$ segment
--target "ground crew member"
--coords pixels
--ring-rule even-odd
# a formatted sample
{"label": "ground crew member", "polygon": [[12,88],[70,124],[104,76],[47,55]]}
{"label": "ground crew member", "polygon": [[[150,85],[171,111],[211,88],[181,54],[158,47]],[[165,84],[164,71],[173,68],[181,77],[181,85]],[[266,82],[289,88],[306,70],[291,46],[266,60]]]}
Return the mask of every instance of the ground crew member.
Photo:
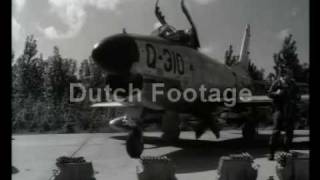
{"label": "ground crew member", "polygon": [[289,149],[292,143],[293,137],[294,124],[296,119],[295,115],[297,111],[297,104],[300,99],[299,91],[294,79],[292,78],[292,74],[289,70],[282,66],[280,67],[279,78],[274,81],[271,86],[268,93],[269,97],[273,99],[273,128],[272,135],[270,139],[270,153],[269,160],[274,160],[274,154],[279,146],[281,133],[284,130],[286,133],[284,140],[284,150],[289,153]]}

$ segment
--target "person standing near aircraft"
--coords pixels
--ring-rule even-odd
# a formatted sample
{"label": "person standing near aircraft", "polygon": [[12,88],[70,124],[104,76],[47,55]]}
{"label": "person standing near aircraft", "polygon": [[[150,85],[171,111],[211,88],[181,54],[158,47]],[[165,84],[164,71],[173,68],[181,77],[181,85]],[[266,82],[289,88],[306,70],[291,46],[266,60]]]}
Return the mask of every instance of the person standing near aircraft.
{"label": "person standing near aircraft", "polygon": [[283,129],[286,133],[284,141],[284,150],[288,153],[291,146],[293,138],[294,125],[296,118],[295,114],[297,110],[297,103],[300,99],[299,91],[295,81],[292,77],[292,72],[283,66],[281,66],[279,70],[279,78],[274,81],[271,86],[268,92],[268,96],[273,99],[273,129],[269,144],[270,146],[270,153],[269,160],[274,160],[274,156],[275,152],[279,146],[280,140],[281,132]]}

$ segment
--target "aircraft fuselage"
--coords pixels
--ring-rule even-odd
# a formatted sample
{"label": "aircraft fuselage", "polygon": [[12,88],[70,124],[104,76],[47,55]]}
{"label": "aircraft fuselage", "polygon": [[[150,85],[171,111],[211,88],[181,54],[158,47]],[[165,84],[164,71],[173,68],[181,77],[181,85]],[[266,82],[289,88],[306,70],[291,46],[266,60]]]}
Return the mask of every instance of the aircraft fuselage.
{"label": "aircraft fuselage", "polygon": [[[218,89],[222,92],[228,88],[235,88],[239,89],[250,85],[250,79],[246,76],[242,76],[237,72],[220,62],[201,53],[195,49],[155,36],[146,36],[130,34],[117,34],[101,41],[95,48],[92,55],[95,61],[104,69],[111,74],[125,78],[134,75],[141,75],[143,80],[142,93],[142,98],[144,103],[150,105],[150,104],[167,109],[176,109],[180,111],[188,111],[199,104],[195,103],[190,103],[181,98],[176,102],[170,102],[165,94],[172,88],[176,88],[182,91],[189,88],[197,90],[202,86],[208,89],[213,88]],[[163,90],[164,96],[157,95],[157,102],[152,102],[152,88],[154,83],[161,83],[165,86],[157,88]],[[209,95],[207,91],[205,96]],[[201,97],[199,93],[197,97]]]}

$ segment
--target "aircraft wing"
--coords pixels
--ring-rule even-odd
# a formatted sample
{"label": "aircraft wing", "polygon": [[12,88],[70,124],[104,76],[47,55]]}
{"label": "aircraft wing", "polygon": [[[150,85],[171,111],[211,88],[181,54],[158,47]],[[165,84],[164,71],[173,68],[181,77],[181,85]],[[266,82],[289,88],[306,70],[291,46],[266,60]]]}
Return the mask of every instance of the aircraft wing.
{"label": "aircraft wing", "polygon": [[91,107],[131,107],[136,106],[135,104],[127,102],[104,102],[100,103],[96,103],[91,105]]}
{"label": "aircraft wing", "polygon": [[[241,97],[238,99],[240,99],[238,103],[242,104],[246,104],[250,105],[248,104],[259,105],[267,105],[272,103],[272,99],[265,95],[262,95],[258,96],[252,96],[251,95],[250,100],[247,100]],[[309,103],[309,94],[305,94],[301,96],[301,102],[307,103],[308,101]]]}

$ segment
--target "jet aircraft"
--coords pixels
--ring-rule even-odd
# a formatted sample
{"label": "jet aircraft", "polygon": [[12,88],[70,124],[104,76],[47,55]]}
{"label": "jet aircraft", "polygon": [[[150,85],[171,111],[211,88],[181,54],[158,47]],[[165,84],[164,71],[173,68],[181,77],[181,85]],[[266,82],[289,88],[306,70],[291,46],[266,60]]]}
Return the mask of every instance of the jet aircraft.
{"label": "jet aircraft", "polygon": [[[112,89],[121,88],[128,89],[130,82],[136,88],[141,90],[141,101],[137,101],[137,94],[131,95],[124,93],[120,95],[126,99],[132,98],[134,101],[109,102],[105,102],[93,104],[92,107],[106,107],[125,108],[126,115],[109,121],[109,125],[115,129],[120,130],[128,131],[129,135],[126,144],[127,151],[130,156],[137,159],[141,154],[143,150],[143,141],[142,134],[144,128],[151,123],[160,122],[163,133],[162,138],[168,141],[173,142],[179,138],[180,130],[180,125],[182,120],[181,115],[186,114],[199,123],[194,127],[197,139],[203,134],[206,129],[211,129],[217,138],[219,138],[219,125],[217,119],[217,114],[225,107],[223,98],[217,102],[203,102],[198,99],[192,102],[188,102],[184,99],[174,102],[170,101],[165,94],[172,88],[176,88],[182,90],[189,88],[198,89],[203,85],[207,88],[217,88],[222,92],[228,88],[234,88],[239,89],[252,87],[252,81],[248,73],[250,32],[250,26],[246,25],[241,47],[240,56],[237,63],[229,67],[219,61],[199,52],[200,44],[196,27],[184,3],[184,0],[181,0],[181,8],[187,19],[190,24],[191,28],[186,30],[177,30],[166,22],[165,18],[160,11],[157,0],[155,8],[155,13],[161,25],[149,35],[130,34],[125,32],[113,35],[102,40],[96,44],[92,52],[92,57],[95,62],[105,70],[108,74],[106,82]],[[265,96],[253,96],[250,101],[244,101],[241,97],[237,97],[235,108],[269,104],[273,101]],[[250,138],[256,135],[255,123],[251,121],[246,121],[243,127],[243,136]],[[155,83],[163,83],[163,95],[159,95],[156,102],[152,101],[152,88]],[[203,96],[209,96],[209,93]]]}

